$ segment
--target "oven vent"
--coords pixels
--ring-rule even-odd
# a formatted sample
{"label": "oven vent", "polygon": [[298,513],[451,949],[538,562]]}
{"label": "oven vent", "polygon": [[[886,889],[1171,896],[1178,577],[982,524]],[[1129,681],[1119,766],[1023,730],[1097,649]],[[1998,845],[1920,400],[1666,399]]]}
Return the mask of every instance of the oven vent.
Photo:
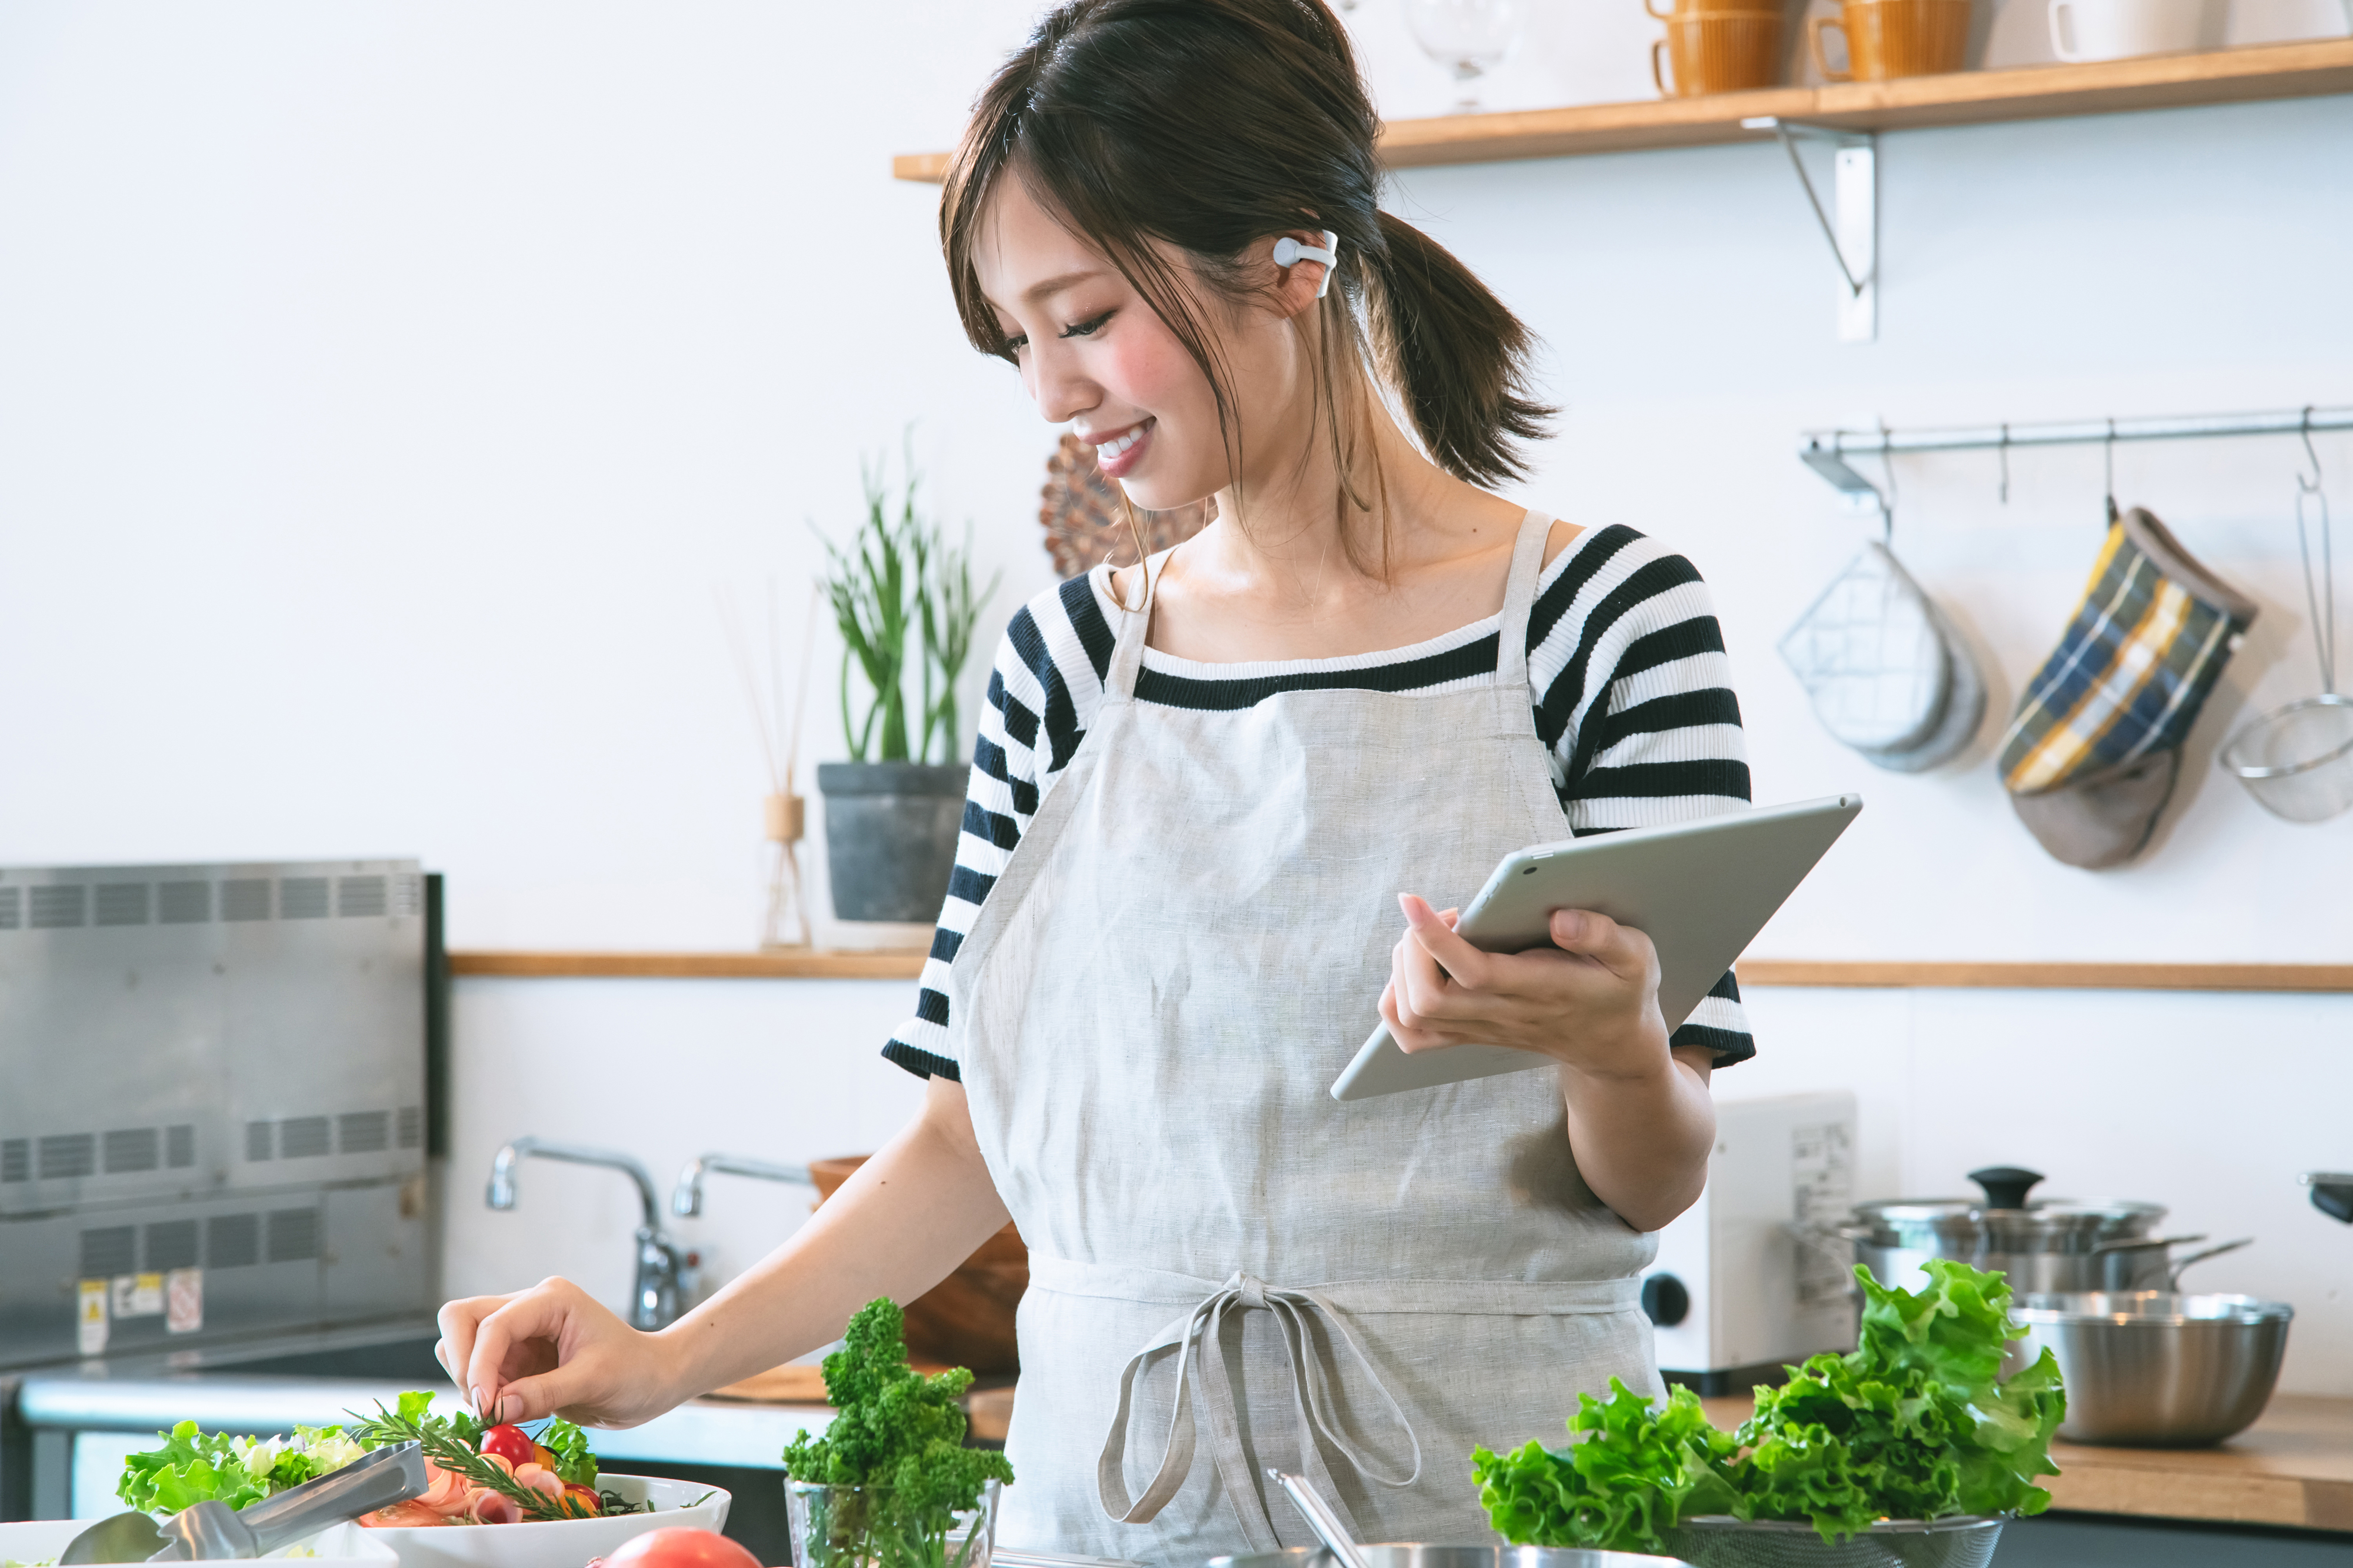
{"label": "oven vent", "polygon": [[79,1278],[100,1279],[133,1272],[135,1227],[127,1226],[84,1229],[79,1236]]}
{"label": "oven vent", "polygon": [[206,923],[211,920],[211,884],[203,880],[174,880],[157,884],[158,921],[164,924]]}
{"label": "oven vent", "polygon": [[144,1267],[147,1271],[160,1273],[197,1265],[199,1259],[197,1222],[194,1218],[152,1223],[145,1226],[143,1237]]}
{"label": "oven vent", "polygon": [[44,1135],[38,1139],[38,1173],[42,1179],[87,1177],[96,1173],[96,1141],[93,1135],[86,1132],[73,1135]]}
{"label": "oven vent", "polygon": [[383,1110],[343,1113],[337,1119],[338,1149],[343,1154],[385,1152],[390,1145],[389,1114]]}
{"label": "oven vent", "polygon": [[22,1183],[30,1180],[30,1142],[24,1137],[0,1141],[0,1184]]}
{"label": "oven vent", "polygon": [[158,1137],[154,1128],[111,1130],[102,1136],[104,1169],[108,1173],[150,1172],[157,1169],[159,1163]]}
{"label": "oven vent", "polygon": [[343,877],[338,879],[336,889],[336,912],[339,917],[382,917],[387,912],[386,877],[379,874]]}
{"label": "oven vent", "polygon": [[279,1125],[280,1155],[286,1160],[323,1156],[330,1152],[330,1125],[328,1118],[322,1115],[283,1119]]}
{"label": "oven vent", "polygon": [[423,912],[422,884],[424,879],[418,875],[403,873],[391,878],[391,914],[402,917],[416,917]]}
{"label": "oven vent", "polygon": [[149,885],[143,882],[132,883],[101,883],[95,887],[95,923],[100,927],[143,925],[149,923]]}
{"label": "oven vent", "polygon": [[20,930],[22,918],[20,889],[15,887],[0,888],[0,930]]}
{"label": "oven vent", "polygon": [[280,882],[280,918],[283,920],[316,919],[326,918],[329,913],[329,879],[322,877],[283,878]]}
{"label": "oven vent", "polygon": [[267,1215],[267,1259],[271,1263],[311,1260],[318,1258],[318,1212],[314,1207],[272,1211]]}
{"label": "oven vent", "polygon": [[400,1107],[396,1119],[396,1140],[400,1149],[416,1149],[422,1143],[422,1110],[418,1106]]}
{"label": "oven vent", "polygon": [[214,1216],[206,1222],[206,1266],[214,1269],[252,1266],[259,1261],[259,1225],[257,1214]]}
{"label": "oven vent", "polygon": [[32,929],[63,929],[82,927],[86,922],[86,886],[79,883],[33,887],[29,889]]}

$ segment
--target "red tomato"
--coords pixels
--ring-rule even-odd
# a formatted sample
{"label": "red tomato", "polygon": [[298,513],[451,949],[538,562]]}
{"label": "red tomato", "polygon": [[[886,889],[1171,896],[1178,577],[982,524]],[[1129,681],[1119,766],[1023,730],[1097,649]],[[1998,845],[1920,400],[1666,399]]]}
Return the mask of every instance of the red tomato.
{"label": "red tomato", "polygon": [[599,1517],[604,1504],[596,1489],[565,1482],[563,1491],[563,1501],[568,1511],[584,1517]]}
{"label": "red tomato", "polygon": [[659,1529],[633,1538],[604,1559],[609,1568],[762,1568],[758,1559],[748,1549],[715,1531],[682,1527]]}
{"label": "red tomato", "polygon": [[485,1430],[479,1445],[480,1454],[505,1458],[512,1467],[533,1462],[534,1443],[520,1427],[512,1425],[499,1425]]}

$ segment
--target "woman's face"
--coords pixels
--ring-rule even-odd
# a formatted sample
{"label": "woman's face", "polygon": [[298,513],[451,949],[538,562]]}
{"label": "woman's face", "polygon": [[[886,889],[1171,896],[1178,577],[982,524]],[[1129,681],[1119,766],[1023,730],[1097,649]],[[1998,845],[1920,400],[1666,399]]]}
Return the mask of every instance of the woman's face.
{"label": "woman's face", "polygon": [[[1187,505],[1226,487],[1232,476],[1210,383],[1175,334],[1104,256],[1069,231],[1030,196],[1018,178],[1006,178],[993,195],[974,259],[978,280],[1014,353],[1026,387],[1047,420],[1065,424],[1096,448],[1100,467],[1142,508],[1163,510]],[[1238,435],[1251,431],[1253,394],[1282,396],[1285,367],[1260,364],[1268,354],[1285,360],[1287,345],[1260,341],[1285,323],[1270,310],[1231,310],[1213,291],[1193,281],[1200,318],[1218,336],[1212,352],[1223,357],[1244,405],[1235,410]],[[1166,252],[1182,278],[1193,279],[1180,253]]]}

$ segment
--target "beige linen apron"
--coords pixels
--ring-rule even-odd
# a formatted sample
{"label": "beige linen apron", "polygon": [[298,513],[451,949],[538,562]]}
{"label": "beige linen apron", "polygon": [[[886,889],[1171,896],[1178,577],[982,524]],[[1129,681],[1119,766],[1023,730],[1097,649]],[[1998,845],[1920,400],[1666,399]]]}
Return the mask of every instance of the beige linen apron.
{"label": "beige linen apron", "polygon": [[1568,836],[1531,713],[1525,636],[1549,522],[1531,512],[1517,536],[1492,676],[1448,691],[1287,690],[1236,710],[1201,711],[1134,700],[1149,605],[1122,614],[1101,713],[1022,839],[955,958],[957,1054],[981,1152],[1033,1256],[1018,1328],[1022,1374],[1007,1449],[1017,1471],[997,1539],[1009,1546],[1178,1564],[1313,1539],[1263,1470],[1303,1472],[1366,1541],[1492,1540],[1468,1468],[1473,1444],[1559,1443],[1578,1391],[1659,1387],[1636,1280],[1656,1247],[1598,1202],[1571,1158],[1556,1073],[1540,1070],[1341,1105],[1326,1090],[1376,1021],[1404,890],[1446,904],[1467,900],[1506,851]]}

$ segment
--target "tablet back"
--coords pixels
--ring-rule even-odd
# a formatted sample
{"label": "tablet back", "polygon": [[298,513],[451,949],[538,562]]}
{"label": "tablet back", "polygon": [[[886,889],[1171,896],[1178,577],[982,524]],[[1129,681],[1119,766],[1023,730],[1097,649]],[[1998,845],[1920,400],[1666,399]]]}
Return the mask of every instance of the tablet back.
{"label": "tablet back", "polygon": [[[1862,808],[1861,797],[1850,795],[1530,847],[1507,857],[1467,909],[1457,930],[1475,946],[1490,952],[1515,952],[1547,944],[1550,914],[1565,908],[1597,911],[1649,934],[1661,962],[1659,1005],[1670,1032],[1685,1020]],[[1347,1100],[1553,1065],[1546,1057],[1500,1047],[1466,1045],[1409,1055],[1398,1047],[1381,1024],[1330,1089],[1335,1099]]]}

